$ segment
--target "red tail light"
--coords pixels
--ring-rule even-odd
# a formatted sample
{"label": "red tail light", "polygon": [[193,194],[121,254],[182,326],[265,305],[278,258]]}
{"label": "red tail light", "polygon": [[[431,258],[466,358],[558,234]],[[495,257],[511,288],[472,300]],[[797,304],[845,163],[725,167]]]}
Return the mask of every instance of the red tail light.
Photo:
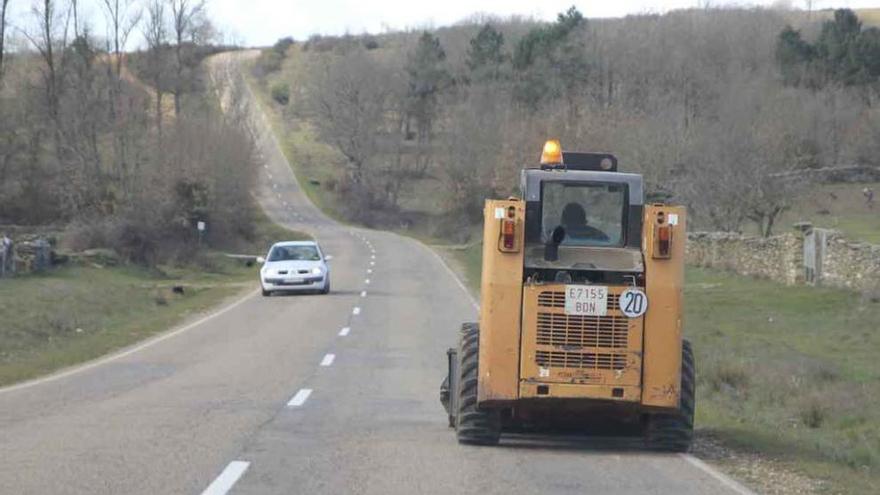
{"label": "red tail light", "polygon": [[516,228],[515,229],[516,221],[511,219],[504,219],[502,222],[502,245],[504,250],[514,250],[515,246]]}
{"label": "red tail light", "polygon": [[660,225],[657,230],[657,240],[658,256],[663,257],[670,257],[671,235],[671,227],[668,225]]}

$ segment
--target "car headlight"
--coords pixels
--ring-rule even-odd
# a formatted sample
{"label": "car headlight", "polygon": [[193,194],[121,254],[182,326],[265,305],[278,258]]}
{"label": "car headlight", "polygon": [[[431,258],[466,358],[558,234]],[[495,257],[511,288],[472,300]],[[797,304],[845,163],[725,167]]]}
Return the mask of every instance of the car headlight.
{"label": "car headlight", "polygon": [[322,273],[322,269],[318,267],[316,267],[311,270],[313,274],[318,275],[319,275]]}

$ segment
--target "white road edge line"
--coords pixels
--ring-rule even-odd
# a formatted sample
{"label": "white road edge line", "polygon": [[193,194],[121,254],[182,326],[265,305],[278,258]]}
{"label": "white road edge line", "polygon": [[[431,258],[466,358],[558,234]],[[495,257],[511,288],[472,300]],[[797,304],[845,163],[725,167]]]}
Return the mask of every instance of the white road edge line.
{"label": "white road edge line", "polygon": [[312,392],[312,389],[300,389],[287,404],[288,407],[298,407],[303,405],[309,397]]}
{"label": "white road edge line", "polygon": [[421,242],[414,240],[414,241],[433,256],[440,264],[451,276],[453,280],[457,283],[460,288],[469,299],[473,307],[479,315],[480,308],[479,304],[454,270],[450,267],[446,261],[437,251]]}
{"label": "white road edge line", "polygon": [[326,354],[323,358],[320,364],[320,366],[326,367],[331,366],[335,359],[335,354]]}
{"label": "white road edge line", "polygon": [[221,473],[202,493],[202,495],[223,495],[227,494],[248,468],[251,463],[243,461],[231,461]]}
{"label": "white road edge line", "polygon": [[47,383],[71,376],[120,359],[146,349],[154,345],[183,333],[227,312],[243,303],[257,294],[260,290],[255,290],[224,307],[198,320],[177,329],[148,340],[129,349],[82,365],[65,371],[61,371],[55,374],[10,386],[0,389],[0,394],[16,391]]}
{"label": "white road edge line", "polygon": [[726,487],[741,495],[756,495],[754,492],[731,478],[692,455],[683,453],[679,455],[687,462],[706,473],[718,481]]}
{"label": "white road edge line", "polygon": [[361,311],[361,308],[359,307],[354,307],[352,313],[354,315],[359,315]]}
{"label": "white road edge line", "polygon": [[341,336],[346,336],[348,335],[350,331],[350,327],[345,327],[341,329],[338,335]]}

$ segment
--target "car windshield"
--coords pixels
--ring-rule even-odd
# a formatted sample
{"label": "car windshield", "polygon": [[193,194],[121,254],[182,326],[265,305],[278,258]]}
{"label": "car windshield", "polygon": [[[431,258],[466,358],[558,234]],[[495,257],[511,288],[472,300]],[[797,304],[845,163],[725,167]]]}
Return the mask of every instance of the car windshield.
{"label": "car windshield", "polygon": [[286,261],[319,261],[321,258],[317,247],[312,245],[293,245],[289,246],[274,246],[267,260],[271,262]]}
{"label": "car windshield", "polygon": [[542,231],[543,241],[548,242],[554,229],[560,226],[565,229],[565,236],[561,244],[579,246],[617,246],[622,244],[626,193],[625,188],[622,184],[546,182],[542,186]]}

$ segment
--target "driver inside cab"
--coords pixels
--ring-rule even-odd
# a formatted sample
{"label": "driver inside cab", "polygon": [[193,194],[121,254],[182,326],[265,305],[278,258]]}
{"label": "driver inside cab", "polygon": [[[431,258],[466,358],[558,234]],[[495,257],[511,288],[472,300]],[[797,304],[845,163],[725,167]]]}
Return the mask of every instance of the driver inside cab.
{"label": "driver inside cab", "polygon": [[560,223],[565,230],[566,237],[575,240],[591,240],[595,241],[608,242],[610,239],[607,234],[598,229],[588,225],[585,209],[578,203],[574,202],[570,202],[565,205],[562,212]]}

